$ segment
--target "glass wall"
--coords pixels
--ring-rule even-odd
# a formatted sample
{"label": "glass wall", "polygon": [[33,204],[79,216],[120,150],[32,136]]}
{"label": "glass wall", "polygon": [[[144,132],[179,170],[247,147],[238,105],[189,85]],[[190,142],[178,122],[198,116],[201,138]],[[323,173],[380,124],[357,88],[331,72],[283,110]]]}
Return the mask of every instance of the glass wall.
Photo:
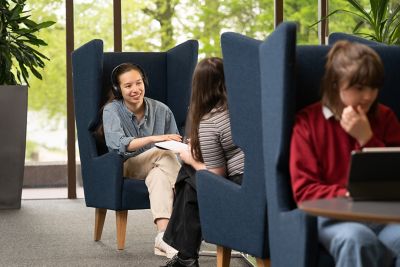
{"label": "glass wall", "polygon": [[[144,0],[129,1],[125,0],[122,3],[122,33],[123,51],[164,51],[188,39],[198,39],[200,45],[199,58],[216,55],[221,57],[220,38],[221,33],[231,31],[262,40],[273,30],[274,18],[274,0],[226,0],[222,1],[208,0],[176,0],[166,1]],[[29,188],[65,188],[67,181],[66,78],[66,29],[65,0],[33,0],[28,2],[34,21],[52,20],[58,22],[51,27],[40,31],[39,36],[48,43],[47,47],[41,48],[41,52],[50,58],[43,72],[43,80],[39,80],[34,77],[30,79],[26,158],[25,185],[24,195],[26,196]],[[74,26],[75,49],[94,38],[103,40],[105,51],[113,51],[113,0],[74,0]],[[318,8],[316,0],[286,0],[284,4],[284,20],[295,21],[298,26],[298,42],[302,44],[318,44],[317,26],[309,27],[317,21]],[[330,17],[330,31],[351,32],[356,23],[353,17],[343,14]],[[346,0],[331,1],[330,10],[350,8]],[[78,168],[76,185],[81,186],[80,172]],[[76,145],[76,160],[79,169],[79,151]],[[59,191],[61,197],[67,197],[66,192]],[[78,189],[78,197],[82,195]],[[363,5],[368,0],[362,0]]]}
{"label": "glass wall", "polygon": [[[50,1],[36,0],[27,2],[27,10],[30,10],[32,21],[41,22],[50,20],[58,22],[49,28],[43,29],[37,35],[46,42],[48,46],[40,47],[40,52],[50,59],[45,61],[45,67],[41,72],[44,79],[40,80],[31,75],[29,80],[30,86],[28,90],[28,114],[25,168],[23,198],[66,197],[67,170],[66,165],[67,159],[66,108],[66,90],[65,25],[65,10],[64,1],[60,0]],[[40,188],[46,190],[36,190]]]}

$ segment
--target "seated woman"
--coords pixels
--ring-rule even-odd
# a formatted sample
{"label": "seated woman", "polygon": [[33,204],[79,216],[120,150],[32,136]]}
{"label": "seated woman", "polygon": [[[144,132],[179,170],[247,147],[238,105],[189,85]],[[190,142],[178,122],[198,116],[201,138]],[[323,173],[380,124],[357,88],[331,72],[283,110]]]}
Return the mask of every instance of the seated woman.
{"label": "seated woman", "polygon": [[180,166],[176,156],[171,152],[154,147],[155,142],[170,140],[181,141],[181,140],[172,111],[163,103],[144,96],[148,85],[147,77],[140,66],[129,63],[124,63],[117,66],[112,72],[112,91],[115,97],[103,108],[103,123],[106,145],[110,151],[116,151],[125,157],[123,169],[124,176],[133,178],[144,179],[149,192],[150,206],[155,223],[159,232],[155,239],[154,251],[156,255],[163,255],[171,258],[178,252],[165,243],[162,238],[172,212],[174,193],[174,186]]}
{"label": "seated woman", "polygon": [[[293,131],[290,150],[290,168],[292,187],[296,203],[306,200],[339,197],[348,197],[347,180],[351,151],[369,147],[400,146],[400,123],[391,109],[377,102],[377,95],[383,84],[384,69],[380,57],[374,50],[364,45],[345,41],[339,41],[329,51],[322,84],[322,100],[309,106],[298,112]],[[337,266],[378,266],[391,266],[397,256],[397,262],[396,266],[400,266],[400,224],[386,225],[337,220],[319,217],[318,221],[319,241],[333,257]]]}
{"label": "seated woman", "polygon": [[218,175],[223,176],[232,181],[240,184],[242,179],[244,166],[244,154],[240,148],[233,144],[231,132],[222,59],[213,57],[200,61],[196,67],[193,78],[189,117],[190,125],[190,140],[189,144],[190,150],[180,152],[180,157],[184,163],[179,173],[176,184],[176,197],[171,218],[164,236],[164,240],[179,251],[177,255],[165,264],[167,266],[199,266],[198,261],[200,247],[202,238],[197,200],[195,170],[206,169]]}

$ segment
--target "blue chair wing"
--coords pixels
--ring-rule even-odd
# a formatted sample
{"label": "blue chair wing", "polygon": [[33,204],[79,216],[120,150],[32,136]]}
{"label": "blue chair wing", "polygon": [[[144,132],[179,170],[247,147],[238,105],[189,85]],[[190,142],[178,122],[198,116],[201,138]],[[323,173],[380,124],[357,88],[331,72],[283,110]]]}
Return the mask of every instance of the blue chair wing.
{"label": "blue chair wing", "polygon": [[221,41],[227,90],[233,142],[245,152],[245,168],[242,186],[229,181],[223,177],[218,176],[206,171],[197,172],[197,189],[202,231],[204,239],[208,242],[244,252],[260,258],[267,258],[269,254],[267,237],[267,211],[264,182],[262,178],[263,171],[261,147],[259,146],[261,139],[260,133],[255,130],[260,119],[260,107],[259,82],[258,47],[261,42],[235,33],[224,33],[221,37]]}
{"label": "blue chair wing", "polygon": [[[262,121],[263,143],[265,174],[268,205],[269,230],[271,261],[274,266],[313,266],[308,253],[318,252],[318,245],[316,229],[316,220],[297,209],[292,196],[288,166],[291,129],[294,119],[296,99],[295,83],[296,31],[295,25],[289,23],[285,25],[286,33],[274,42],[262,44],[260,48],[260,58],[262,101]],[[308,101],[312,101],[312,95]]]}

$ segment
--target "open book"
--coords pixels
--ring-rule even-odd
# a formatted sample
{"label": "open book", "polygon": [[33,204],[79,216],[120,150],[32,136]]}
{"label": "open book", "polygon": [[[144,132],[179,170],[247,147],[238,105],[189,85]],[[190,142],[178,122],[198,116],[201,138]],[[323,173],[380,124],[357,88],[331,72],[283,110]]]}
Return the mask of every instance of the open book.
{"label": "open book", "polygon": [[166,141],[155,143],[155,146],[159,148],[170,150],[174,152],[178,152],[182,150],[188,150],[189,148],[187,144],[181,142],[170,140],[168,141]]}

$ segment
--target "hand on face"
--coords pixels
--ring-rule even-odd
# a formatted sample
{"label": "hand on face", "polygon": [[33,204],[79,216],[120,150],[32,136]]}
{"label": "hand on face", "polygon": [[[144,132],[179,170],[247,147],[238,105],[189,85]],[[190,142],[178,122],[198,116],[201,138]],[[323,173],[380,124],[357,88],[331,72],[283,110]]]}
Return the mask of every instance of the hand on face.
{"label": "hand on face", "polygon": [[344,108],[341,117],[340,124],[344,130],[358,141],[361,146],[365,145],[371,138],[373,134],[370,125],[368,118],[364,111],[360,105],[355,108],[352,106],[348,106]]}

